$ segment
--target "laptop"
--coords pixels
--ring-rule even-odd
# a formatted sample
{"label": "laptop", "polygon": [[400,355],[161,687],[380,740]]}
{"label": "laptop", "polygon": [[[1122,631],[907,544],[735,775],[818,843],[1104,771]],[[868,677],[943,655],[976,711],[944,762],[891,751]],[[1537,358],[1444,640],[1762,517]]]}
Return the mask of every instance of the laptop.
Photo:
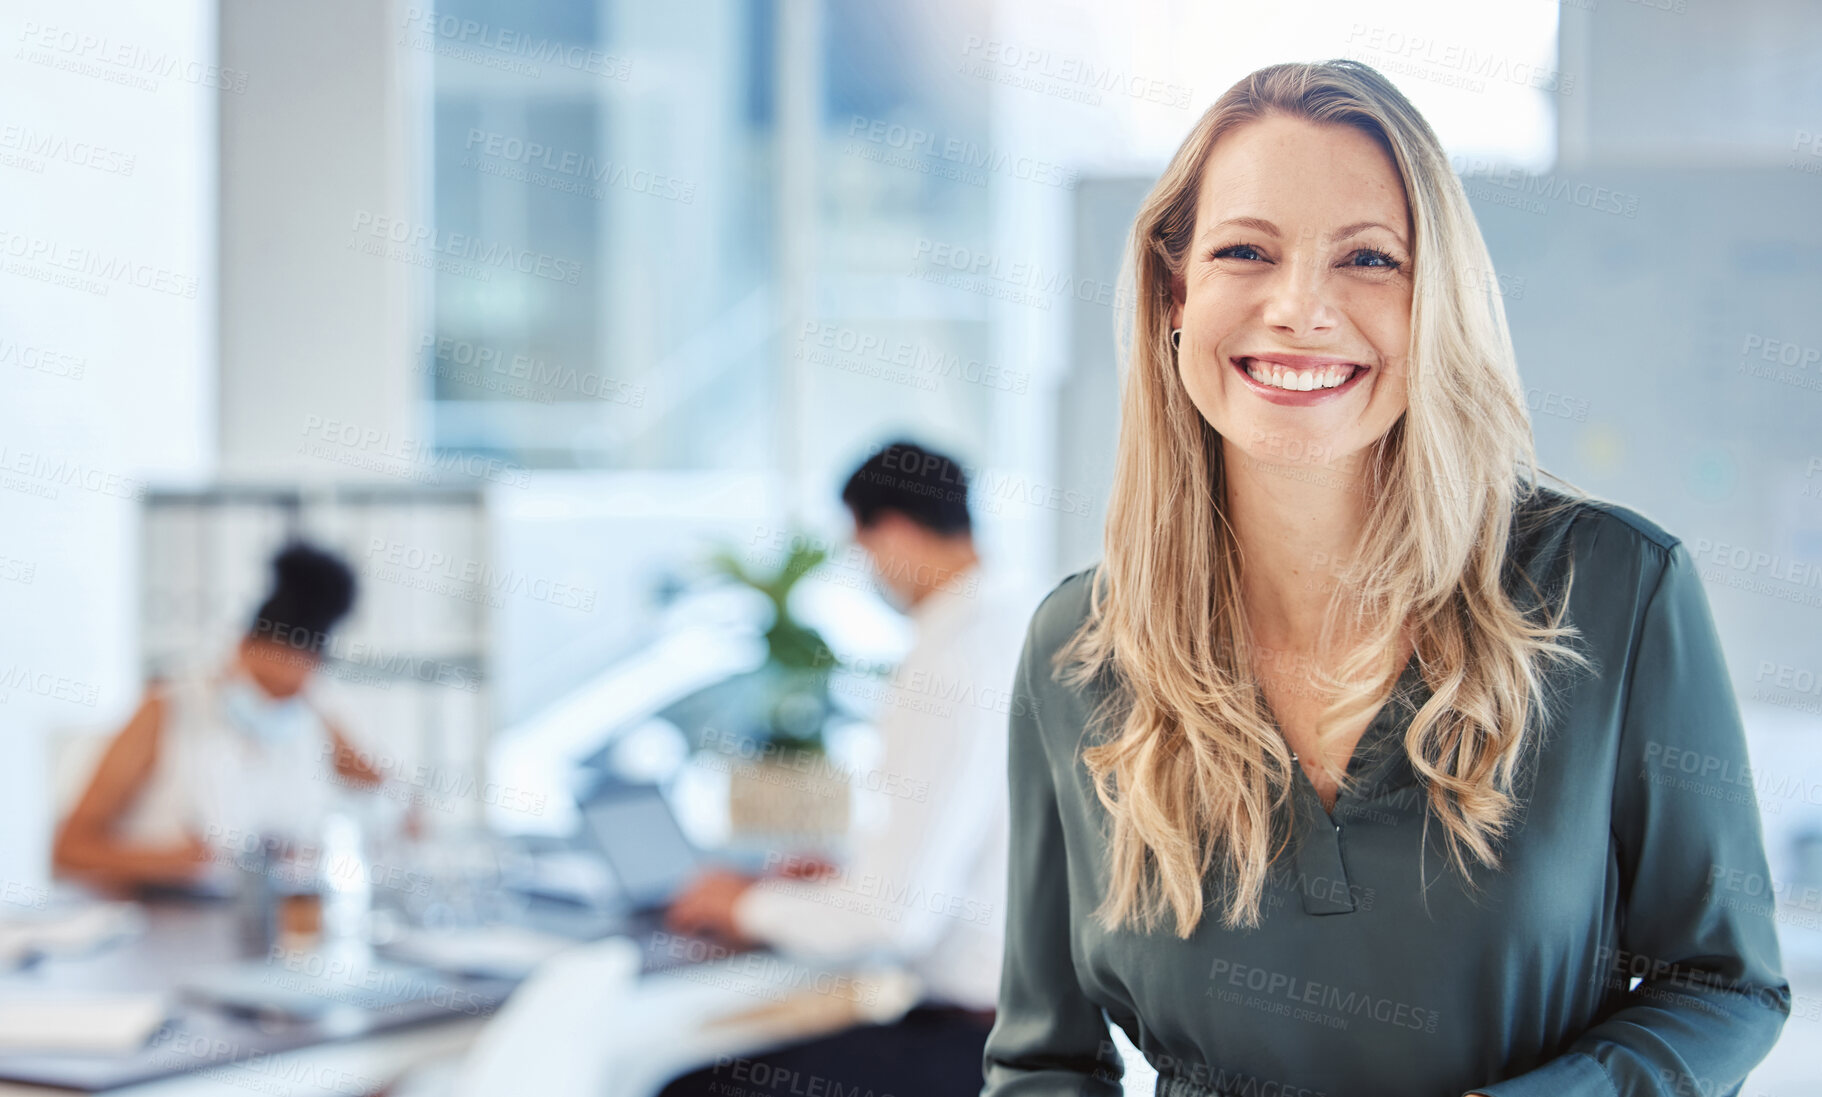
{"label": "laptop", "polygon": [[658,785],[610,783],[602,785],[581,807],[585,830],[605,859],[619,889],[623,915],[618,931],[632,938],[642,948],[642,974],[733,956],[738,950],[711,937],[677,933],[664,927],[664,914],[670,903],[691,883],[702,869],[719,862],[708,858],[688,840]]}
{"label": "laptop", "polygon": [[585,829],[605,858],[627,910],[640,915],[663,910],[705,866],[705,860],[683,832],[660,789],[652,784],[609,784],[601,787],[581,808]]}

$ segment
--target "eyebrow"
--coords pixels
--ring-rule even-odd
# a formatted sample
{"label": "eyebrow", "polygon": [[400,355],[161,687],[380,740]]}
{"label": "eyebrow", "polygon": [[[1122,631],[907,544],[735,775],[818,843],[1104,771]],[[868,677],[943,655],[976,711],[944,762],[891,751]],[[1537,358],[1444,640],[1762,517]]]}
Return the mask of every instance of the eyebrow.
{"label": "eyebrow", "polygon": [[[1210,232],[1228,226],[1246,227],[1276,238],[1282,235],[1276,225],[1265,219],[1254,217],[1236,217],[1223,220],[1210,227]],[[1391,227],[1376,221],[1361,221],[1344,226],[1329,235],[1327,239],[1331,242],[1347,239],[1369,228],[1383,228],[1401,243],[1405,243],[1403,236]]]}

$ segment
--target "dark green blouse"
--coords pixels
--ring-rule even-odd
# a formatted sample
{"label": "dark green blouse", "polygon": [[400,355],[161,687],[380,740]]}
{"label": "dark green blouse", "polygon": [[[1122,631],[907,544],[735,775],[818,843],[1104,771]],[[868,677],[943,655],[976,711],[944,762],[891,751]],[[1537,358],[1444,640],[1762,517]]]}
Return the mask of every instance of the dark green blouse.
{"label": "dark green blouse", "polygon": [[1775,935],[1757,805],[1731,778],[1747,765],[1744,731],[1697,567],[1681,542],[1633,511],[1542,489],[1515,512],[1505,586],[1522,608],[1559,595],[1566,564],[1575,564],[1568,616],[1596,670],[1553,669],[1554,712],[1518,790],[1524,816],[1504,846],[1501,870],[1476,869],[1471,890],[1448,865],[1438,822],[1425,827],[1426,796],[1400,745],[1411,714],[1430,696],[1415,656],[1361,740],[1348,771],[1359,783],[1328,812],[1300,770],[1292,791],[1293,850],[1273,870],[1259,928],[1229,931],[1208,915],[1191,937],[1104,931],[1090,918],[1107,880],[1108,823],[1079,754],[1089,712],[1108,685],[1071,689],[1054,680],[1050,658],[1086,617],[1093,568],[1064,580],[1036,611],[1025,642],[1010,725],[1011,836],[1007,936],[997,1020],[986,1046],[984,1096],[1118,1094],[1121,1065],[1105,1024],[1111,1018],[1160,1072],[1159,1093],[1267,1097],[1592,1097],[1733,1094],[1774,1043],[1791,1008]]}

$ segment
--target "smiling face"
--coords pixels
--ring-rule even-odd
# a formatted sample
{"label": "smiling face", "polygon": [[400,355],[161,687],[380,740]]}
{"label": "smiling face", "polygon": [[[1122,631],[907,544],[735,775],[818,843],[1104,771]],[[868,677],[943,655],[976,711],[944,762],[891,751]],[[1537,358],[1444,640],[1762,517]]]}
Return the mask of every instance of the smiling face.
{"label": "smiling face", "polygon": [[1406,372],[1412,305],[1410,227],[1403,184],[1390,156],[1371,136],[1351,127],[1276,115],[1245,124],[1218,139],[1205,166],[1197,201],[1194,233],[1173,290],[1172,327],[1182,329],[1177,369],[1200,415],[1223,437],[1229,461],[1239,453],[1272,465],[1300,461],[1345,466],[1384,435],[1407,409]]}

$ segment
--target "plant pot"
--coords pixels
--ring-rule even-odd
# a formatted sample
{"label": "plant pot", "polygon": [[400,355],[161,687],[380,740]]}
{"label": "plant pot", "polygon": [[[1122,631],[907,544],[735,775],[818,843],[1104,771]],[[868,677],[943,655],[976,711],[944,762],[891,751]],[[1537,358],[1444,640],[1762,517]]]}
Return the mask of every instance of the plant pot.
{"label": "plant pot", "polygon": [[735,835],[788,835],[809,838],[834,838],[847,832],[850,815],[850,785],[848,776],[820,752],[796,751],[735,766],[729,774],[729,826]]}

